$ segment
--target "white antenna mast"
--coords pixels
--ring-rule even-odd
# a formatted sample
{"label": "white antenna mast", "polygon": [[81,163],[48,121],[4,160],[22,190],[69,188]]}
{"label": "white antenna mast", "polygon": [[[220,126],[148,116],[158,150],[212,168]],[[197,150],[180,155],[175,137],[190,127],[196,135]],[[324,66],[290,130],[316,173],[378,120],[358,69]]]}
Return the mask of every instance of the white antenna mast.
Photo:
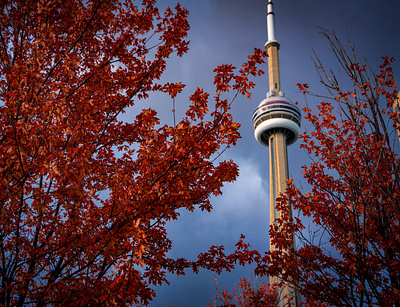
{"label": "white antenna mast", "polygon": [[275,34],[275,19],[273,9],[273,5],[272,0],[269,0],[268,4],[267,5],[267,24],[268,40],[265,47],[267,47],[267,45],[272,43],[280,45],[276,39]]}

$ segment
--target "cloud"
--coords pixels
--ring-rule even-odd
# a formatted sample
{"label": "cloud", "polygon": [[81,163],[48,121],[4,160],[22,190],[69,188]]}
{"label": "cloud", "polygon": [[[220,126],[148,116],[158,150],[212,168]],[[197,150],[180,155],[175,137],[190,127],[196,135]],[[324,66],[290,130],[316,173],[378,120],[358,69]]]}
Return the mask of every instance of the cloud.
{"label": "cloud", "polygon": [[223,194],[218,197],[213,197],[212,202],[214,208],[210,213],[199,211],[192,212],[182,211],[179,220],[169,222],[167,226],[168,235],[173,241],[173,248],[170,254],[173,257],[184,257],[193,258],[200,252],[204,252],[212,245],[225,245],[228,251],[233,251],[234,247],[242,233],[245,234],[252,246],[259,247],[264,250],[267,245],[269,220],[269,205],[267,187],[267,183],[264,179],[261,171],[255,161],[240,158],[234,160],[239,166],[240,173],[236,182],[226,185],[223,189]]}
{"label": "cloud", "polygon": [[[246,234],[246,241],[250,243],[252,247],[262,252],[268,248],[269,206],[268,181],[268,174],[260,168],[260,163],[251,158],[235,157],[230,151],[224,158],[233,160],[238,164],[240,173],[236,182],[228,184],[223,188],[223,194],[217,197],[213,197],[212,202],[214,208],[210,213],[198,211],[192,212],[182,211],[179,220],[168,223],[167,228],[169,236],[173,241],[173,248],[168,256],[175,257],[183,257],[194,260],[199,252],[206,252],[211,245],[224,245],[228,253],[233,251],[241,233]],[[202,270],[197,276],[188,271],[186,276],[176,276],[168,275],[171,285],[157,288],[157,297],[151,307],[160,306],[173,306],[177,307],[190,306],[207,306],[206,298],[212,299],[212,295],[216,294],[215,285],[212,279],[214,273]],[[247,276],[251,269],[247,272],[242,266],[230,273],[225,273],[218,277],[219,285],[232,287],[234,282],[238,282],[243,276]]]}
{"label": "cloud", "polygon": [[214,199],[215,201],[214,209],[212,218],[216,220],[225,220],[228,218],[236,220],[238,219],[242,220],[254,216],[267,201],[269,195],[267,191],[267,184],[264,177],[262,175],[258,164],[253,161],[241,158],[233,160],[238,164],[240,173],[237,181],[226,185],[223,189],[223,196]]}

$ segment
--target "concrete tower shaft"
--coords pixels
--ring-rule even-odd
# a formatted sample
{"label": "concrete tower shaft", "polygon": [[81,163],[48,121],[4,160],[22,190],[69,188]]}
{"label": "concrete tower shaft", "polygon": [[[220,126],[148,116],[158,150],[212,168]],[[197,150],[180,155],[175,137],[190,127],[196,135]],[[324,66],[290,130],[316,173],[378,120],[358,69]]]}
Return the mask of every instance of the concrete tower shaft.
{"label": "concrete tower shaft", "polygon": [[266,45],[266,49],[269,56],[268,59],[268,63],[269,85],[269,89],[271,94],[273,95],[277,95],[281,90],[280,82],[279,63],[278,49],[278,45],[272,44],[268,44],[270,45]]}

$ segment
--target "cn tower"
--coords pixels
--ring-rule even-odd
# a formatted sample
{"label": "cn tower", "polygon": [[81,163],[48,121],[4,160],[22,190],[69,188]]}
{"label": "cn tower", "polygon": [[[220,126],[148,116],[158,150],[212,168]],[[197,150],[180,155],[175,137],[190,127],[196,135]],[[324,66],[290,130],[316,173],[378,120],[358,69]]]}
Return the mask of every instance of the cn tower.
{"label": "cn tower", "polygon": [[[280,45],[276,39],[275,34],[275,24],[273,8],[273,2],[269,0],[267,7],[267,18],[268,40],[265,45],[268,55],[269,90],[264,100],[262,100],[252,117],[254,129],[254,134],[257,141],[263,145],[269,147],[270,191],[270,225],[275,224],[275,219],[280,218],[281,212],[276,209],[276,199],[280,193],[285,193],[287,185],[286,181],[288,178],[288,167],[287,146],[293,144],[298,138],[300,132],[301,122],[301,110],[287,98],[281,90],[278,52]],[[279,306],[299,306],[301,298],[291,286],[291,285],[284,282],[281,287],[280,294]],[[280,281],[279,276],[270,276],[270,285],[278,284]],[[274,252],[275,246],[270,243],[270,250]]]}

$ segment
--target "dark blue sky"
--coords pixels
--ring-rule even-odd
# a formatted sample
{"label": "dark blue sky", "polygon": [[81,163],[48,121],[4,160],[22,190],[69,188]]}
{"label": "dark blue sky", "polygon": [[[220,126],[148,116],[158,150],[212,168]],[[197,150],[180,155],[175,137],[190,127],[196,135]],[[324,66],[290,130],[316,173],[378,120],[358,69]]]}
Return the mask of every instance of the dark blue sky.
{"label": "dark blue sky", "polygon": [[[276,36],[281,44],[280,53],[281,79],[282,88],[288,98],[302,105],[304,99],[297,89],[295,83],[309,83],[312,92],[324,93],[310,57],[314,50],[326,66],[337,70],[338,66],[326,40],[319,32],[318,26],[335,31],[344,44],[349,38],[361,55],[366,57],[373,68],[377,70],[383,55],[393,56],[398,60],[393,64],[395,77],[400,81],[400,0],[374,1],[370,0],[274,0],[276,22]],[[262,251],[267,250],[269,221],[268,208],[268,149],[255,142],[250,115],[265,96],[268,83],[266,75],[257,79],[252,99],[239,98],[233,105],[235,120],[242,124],[241,131],[242,137],[235,148],[226,152],[222,159],[232,159],[240,166],[240,176],[236,183],[225,186],[223,195],[213,199],[214,210],[210,213],[199,212],[189,213],[183,212],[180,220],[168,225],[169,234],[175,244],[170,256],[193,258],[200,252],[206,251],[211,245],[224,245],[231,251],[243,232],[252,246]],[[164,80],[187,83],[185,91],[176,98],[177,116],[184,114],[189,96],[197,86],[213,93],[213,70],[218,64],[229,63],[239,67],[254,47],[263,48],[266,38],[266,0],[183,0],[179,2],[190,11],[190,51],[183,58],[171,59]],[[194,307],[207,305],[206,297],[211,298],[215,291],[212,273],[201,271],[199,275],[188,274],[182,277],[170,276],[170,286],[157,287],[158,297],[150,306]],[[295,183],[305,185],[300,173],[302,164],[309,163],[308,156],[299,148],[300,141],[289,147],[289,163],[290,173]],[[165,96],[155,96],[148,103],[157,104],[161,118],[171,122],[172,102]],[[230,287],[242,277],[251,275],[251,268],[238,268],[235,272],[218,277],[219,285]],[[159,0],[160,7],[175,6],[178,1],[168,0]],[[316,98],[309,98],[309,104],[315,105],[320,101]],[[303,129],[307,129],[307,123],[303,122]]]}

